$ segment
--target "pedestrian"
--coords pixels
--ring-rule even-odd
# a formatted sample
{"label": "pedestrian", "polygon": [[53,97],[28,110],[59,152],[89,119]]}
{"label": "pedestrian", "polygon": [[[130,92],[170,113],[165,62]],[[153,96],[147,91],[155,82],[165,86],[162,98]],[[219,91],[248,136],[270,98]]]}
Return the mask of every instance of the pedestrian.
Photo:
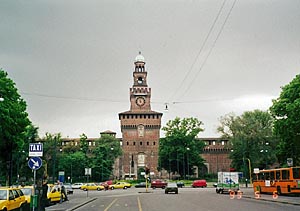
{"label": "pedestrian", "polygon": [[47,179],[44,179],[43,184],[42,182],[42,187],[41,202],[41,211],[45,211],[45,208],[48,204],[48,200],[47,196],[48,190],[48,184]]}
{"label": "pedestrian", "polygon": [[62,182],[61,185],[61,195],[63,196],[65,197],[63,197],[65,201],[68,201],[68,198],[65,187]]}

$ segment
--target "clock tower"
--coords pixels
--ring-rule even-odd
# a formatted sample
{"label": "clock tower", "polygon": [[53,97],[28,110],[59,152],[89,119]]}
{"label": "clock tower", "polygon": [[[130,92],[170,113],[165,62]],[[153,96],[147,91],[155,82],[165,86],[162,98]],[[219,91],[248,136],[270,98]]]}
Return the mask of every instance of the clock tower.
{"label": "clock tower", "polygon": [[151,95],[151,88],[148,87],[147,80],[147,73],[145,67],[145,60],[139,51],[139,55],[135,58],[133,76],[133,84],[130,90],[130,110],[125,112],[119,113],[119,118],[121,126],[123,156],[121,160],[122,178],[137,178],[139,173],[143,171],[146,166],[150,169],[151,174],[158,176],[158,153],[160,133],[162,113],[156,112],[151,110],[151,105],[150,101]]}

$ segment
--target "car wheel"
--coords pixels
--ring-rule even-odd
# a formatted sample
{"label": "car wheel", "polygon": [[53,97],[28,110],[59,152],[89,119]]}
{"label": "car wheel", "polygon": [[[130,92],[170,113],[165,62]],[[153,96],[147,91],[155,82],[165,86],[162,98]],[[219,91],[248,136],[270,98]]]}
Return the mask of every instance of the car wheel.
{"label": "car wheel", "polygon": [[112,190],[115,188],[112,186],[111,189]]}
{"label": "car wheel", "polygon": [[101,191],[101,189],[99,188],[97,188],[97,191]]}
{"label": "car wheel", "polygon": [[127,189],[126,185],[123,189]]}
{"label": "car wheel", "polygon": [[178,194],[178,191],[176,191],[175,194]]}
{"label": "car wheel", "polygon": [[166,192],[165,190],[165,194],[168,194],[167,190]]}
{"label": "car wheel", "polygon": [[163,186],[162,189],[165,189],[165,186]]}
{"label": "car wheel", "polygon": [[154,189],[156,189],[156,187],[151,187]]}
{"label": "car wheel", "polygon": [[82,190],[87,191],[86,187],[85,189]]}

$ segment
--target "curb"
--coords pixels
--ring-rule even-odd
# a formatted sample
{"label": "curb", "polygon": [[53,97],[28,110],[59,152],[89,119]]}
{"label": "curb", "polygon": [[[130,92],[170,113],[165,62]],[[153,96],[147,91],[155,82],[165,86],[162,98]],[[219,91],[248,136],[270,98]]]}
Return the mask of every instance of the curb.
{"label": "curb", "polygon": [[65,210],[68,211],[73,211],[89,203],[98,199],[99,198],[93,198],[89,200],[75,206],[71,208]]}
{"label": "curb", "polygon": [[298,206],[300,206],[300,203],[294,202],[284,201],[278,200],[274,200],[261,198],[257,199],[253,197],[249,196],[247,196],[243,195],[243,198],[254,199],[252,200],[256,200],[260,201],[259,200],[263,201],[272,202],[286,204]]}

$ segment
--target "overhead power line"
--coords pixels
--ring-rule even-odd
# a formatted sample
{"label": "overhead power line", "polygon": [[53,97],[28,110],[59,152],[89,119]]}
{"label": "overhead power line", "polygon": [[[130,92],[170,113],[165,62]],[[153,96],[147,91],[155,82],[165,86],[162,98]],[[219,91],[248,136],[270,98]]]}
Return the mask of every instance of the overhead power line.
{"label": "overhead power line", "polygon": [[195,76],[190,83],[185,91],[180,97],[184,96],[190,89],[195,80],[198,76],[198,75],[203,68],[212,52],[214,48],[215,47],[218,40],[224,29],[226,24],[233,9],[237,0],[234,0],[234,1],[224,21],[219,31],[219,32],[216,37],[207,55],[204,60]]}
{"label": "overhead power line", "polygon": [[87,98],[79,97],[75,97],[59,96],[51,95],[36,93],[21,92],[21,94],[31,96],[35,96],[49,98],[53,98],[65,100],[73,100],[84,101],[88,101],[105,102],[120,103],[124,103],[129,101],[116,100],[103,98],[98,99],[94,98]]}
{"label": "overhead power line", "polygon": [[204,48],[213,30],[222,11],[227,0],[224,0],[213,22],[213,23],[210,28],[199,50],[197,55],[192,63],[192,64],[188,71],[185,75],[183,79],[178,87],[173,94],[169,99],[172,100],[174,97],[182,87],[184,83],[185,82],[192,71],[193,68]]}

